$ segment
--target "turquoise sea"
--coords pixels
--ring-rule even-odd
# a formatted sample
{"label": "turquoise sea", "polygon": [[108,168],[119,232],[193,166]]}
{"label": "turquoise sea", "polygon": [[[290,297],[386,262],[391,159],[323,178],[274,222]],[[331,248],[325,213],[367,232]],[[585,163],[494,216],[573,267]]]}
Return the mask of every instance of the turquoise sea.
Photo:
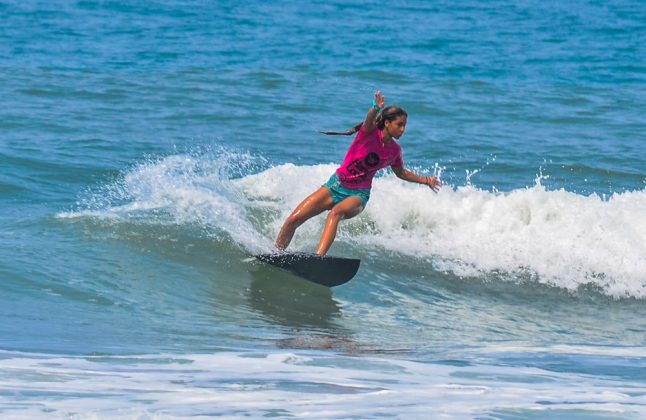
{"label": "turquoise sea", "polygon": [[[264,418],[645,419],[646,415],[646,6],[642,0],[504,1],[341,0],[265,1],[8,0],[0,2],[0,414],[3,419],[63,418],[68,419]],[[343,222],[330,254],[361,258],[361,268],[353,281],[333,289],[319,287],[249,259],[251,254],[269,250],[283,220],[300,200],[324,182],[342,160],[351,138],[322,136],[317,130],[344,130],[363,119],[376,89],[409,112],[407,131],[400,140],[407,168],[440,176],[445,185],[438,194],[383,171],[375,181],[369,206],[359,217]],[[299,228],[291,249],[314,251],[325,219],[317,217]]]}

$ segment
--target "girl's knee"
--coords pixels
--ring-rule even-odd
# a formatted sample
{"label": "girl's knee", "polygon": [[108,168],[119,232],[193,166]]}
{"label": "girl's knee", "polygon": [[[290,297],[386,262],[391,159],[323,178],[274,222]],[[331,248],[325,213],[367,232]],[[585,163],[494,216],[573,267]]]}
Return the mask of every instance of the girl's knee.
{"label": "girl's knee", "polygon": [[340,206],[335,206],[335,207],[331,209],[328,215],[328,219],[335,219],[340,220],[352,217],[348,209],[343,208]]}
{"label": "girl's knee", "polygon": [[285,220],[284,224],[293,227],[298,226],[298,220],[295,216],[291,215],[290,214]]}
{"label": "girl's knee", "polygon": [[338,205],[332,208],[328,217],[331,217],[341,219],[348,219],[353,217],[357,215],[363,211],[363,205],[359,204],[360,205],[352,206],[342,205]]}
{"label": "girl's knee", "polygon": [[285,224],[289,224],[288,225],[296,228],[303,224],[303,223],[307,220],[300,215],[296,214],[292,214],[286,219]]}

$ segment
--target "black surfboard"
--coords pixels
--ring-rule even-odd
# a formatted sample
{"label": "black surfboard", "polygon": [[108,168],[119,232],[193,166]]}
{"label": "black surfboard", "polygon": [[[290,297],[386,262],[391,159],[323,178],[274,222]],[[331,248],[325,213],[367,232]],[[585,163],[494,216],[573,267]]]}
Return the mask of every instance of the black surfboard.
{"label": "black surfboard", "polygon": [[278,253],[262,254],[254,256],[259,260],[285,270],[300,277],[310,281],[324,286],[331,287],[338,286],[347,282],[354,277],[358,270],[360,263],[360,259],[355,259],[299,252],[280,252]]}

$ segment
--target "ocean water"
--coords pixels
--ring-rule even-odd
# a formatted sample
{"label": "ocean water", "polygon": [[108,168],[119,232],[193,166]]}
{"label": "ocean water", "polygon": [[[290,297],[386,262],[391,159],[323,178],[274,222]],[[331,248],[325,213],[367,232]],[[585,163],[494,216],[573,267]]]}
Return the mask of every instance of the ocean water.
{"label": "ocean water", "polygon": [[[565,419],[637,419],[646,417],[646,7],[641,0],[582,1],[340,1],[23,1],[0,2],[0,417],[5,418],[170,418],[207,417]],[[438,194],[383,171],[375,181],[369,206],[359,217],[343,222],[330,254],[361,258],[361,269],[351,282],[333,289],[322,288],[248,259],[252,253],[269,250],[283,220],[300,200],[323,183],[340,163],[352,138],[322,136],[317,130],[343,130],[362,120],[376,89],[409,112],[408,127],[400,141],[407,167],[419,173],[439,175],[445,184]],[[301,226],[290,248],[312,252],[319,240],[324,216]]]}

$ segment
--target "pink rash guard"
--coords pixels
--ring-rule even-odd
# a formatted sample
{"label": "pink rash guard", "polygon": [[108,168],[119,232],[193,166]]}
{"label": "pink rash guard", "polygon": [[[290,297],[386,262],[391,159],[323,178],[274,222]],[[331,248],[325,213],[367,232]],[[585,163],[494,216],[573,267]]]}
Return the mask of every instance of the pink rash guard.
{"label": "pink rash guard", "polygon": [[399,167],[403,166],[402,148],[394,139],[384,146],[382,142],[383,132],[376,128],[371,132],[366,134],[362,126],[349,148],[342,164],[336,171],[341,185],[351,189],[370,189],[372,184],[372,180],[377,171],[388,166],[395,167]]}

